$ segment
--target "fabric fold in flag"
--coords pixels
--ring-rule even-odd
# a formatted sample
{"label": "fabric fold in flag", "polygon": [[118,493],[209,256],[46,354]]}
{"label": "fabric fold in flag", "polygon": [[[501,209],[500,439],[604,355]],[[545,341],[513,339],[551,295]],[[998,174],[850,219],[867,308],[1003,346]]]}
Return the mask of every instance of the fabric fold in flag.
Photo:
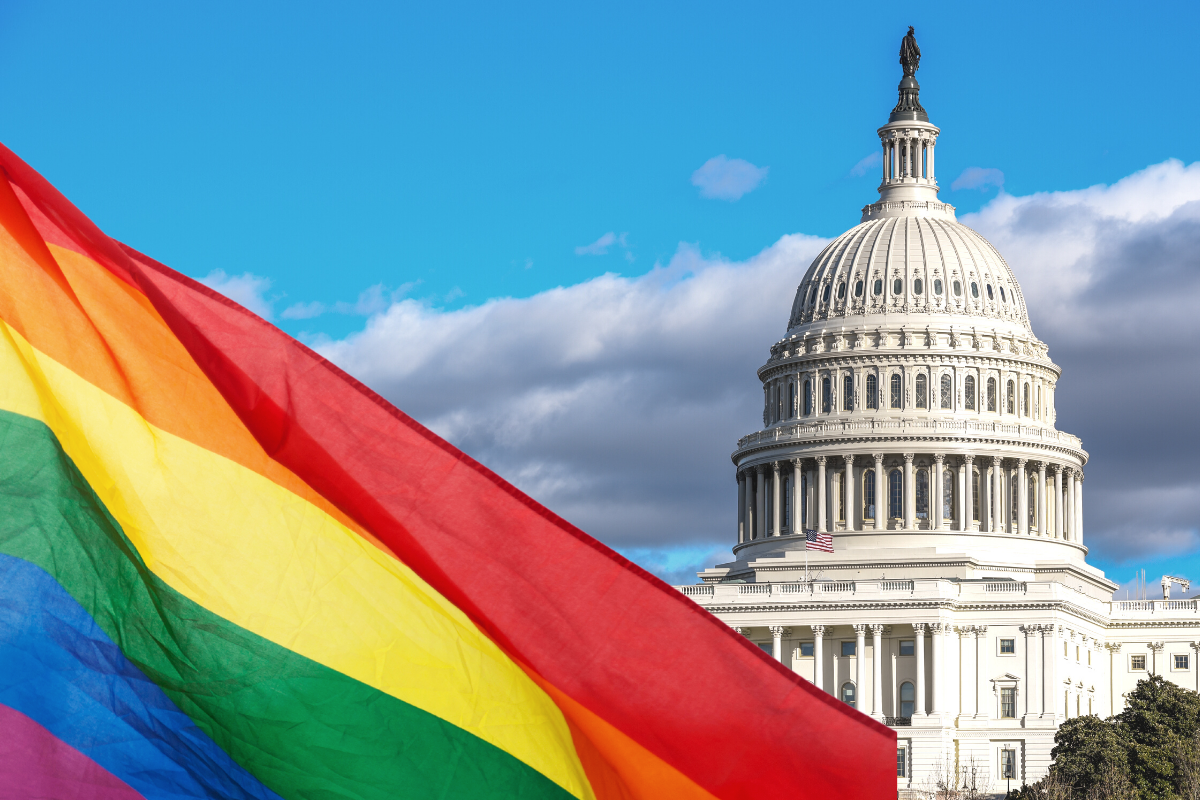
{"label": "fabric fold in flag", "polygon": [[233,302],[105,235],[26,164],[0,146],[0,644],[0,732],[36,731],[38,760],[95,777],[98,797],[467,797],[596,798],[887,797],[895,793],[895,734],[798,678],[683,596],[547,510],[298,342]]}

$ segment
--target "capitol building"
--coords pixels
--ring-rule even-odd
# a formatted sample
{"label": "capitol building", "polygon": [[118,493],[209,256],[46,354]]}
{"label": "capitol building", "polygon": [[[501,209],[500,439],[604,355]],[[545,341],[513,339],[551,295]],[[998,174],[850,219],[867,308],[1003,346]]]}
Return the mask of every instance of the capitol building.
{"label": "capitol building", "polygon": [[[1155,673],[1191,689],[1199,689],[1200,614],[1195,600],[1114,600],[1115,584],[1086,561],[1084,478],[1088,457],[1079,438],[1056,427],[1056,388],[1063,372],[1033,331],[1018,278],[988,240],[956,220],[954,207],[939,201],[936,169],[940,130],[928,120],[915,75],[921,57],[911,31],[904,41],[898,103],[879,132],[883,154],[879,200],[862,208],[860,223],[836,238],[818,255],[800,281],[784,334],[758,372],[764,396],[763,427],[736,442],[737,526],[733,561],[703,571],[700,583],[678,589],[809,682],[897,731],[897,785],[900,797],[917,797],[947,774],[973,774],[980,788],[999,793],[1046,775],[1055,731],[1069,717],[1118,713],[1138,680]],[[824,533],[832,539],[831,553],[808,548]],[[796,731],[798,747],[809,732]]]}

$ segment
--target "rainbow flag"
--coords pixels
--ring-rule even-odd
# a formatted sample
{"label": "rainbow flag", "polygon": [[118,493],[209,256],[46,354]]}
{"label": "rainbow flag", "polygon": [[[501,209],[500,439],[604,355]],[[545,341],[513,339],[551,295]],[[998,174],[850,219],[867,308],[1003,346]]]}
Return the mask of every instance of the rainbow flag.
{"label": "rainbow flag", "polygon": [[0,797],[369,799],[420,798],[701,798],[894,797],[895,734],[795,676],[687,599],[544,508],[293,339],[227,299],[106,236],[27,165],[0,145],[0,699]]}

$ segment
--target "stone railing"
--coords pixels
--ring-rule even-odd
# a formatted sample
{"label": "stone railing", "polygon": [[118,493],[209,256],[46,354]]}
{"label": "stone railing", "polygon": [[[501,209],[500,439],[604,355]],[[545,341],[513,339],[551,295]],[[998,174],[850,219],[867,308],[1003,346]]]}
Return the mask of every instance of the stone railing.
{"label": "stone railing", "polygon": [[913,592],[915,587],[915,582],[912,580],[883,580],[880,584],[881,591],[886,592],[900,591],[901,592]]}
{"label": "stone railing", "polygon": [[1112,618],[1137,618],[1156,615],[1185,616],[1194,616],[1200,614],[1200,601],[1193,599],[1188,600],[1152,600],[1114,601],[1110,603],[1111,614]]}
{"label": "stone railing", "polygon": [[1054,444],[1081,449],[1082,443],[1080,438],[1045,426],[1006,422],[937,418],[864,418],[826,419],[818,421],[777,425],[742,437],[738,442],[739,449],[753,445],[791,442],[818,438],[905,434],[922,435],[958,435],[963,436],[982,435],[1009,438],[1031,443]]}
{"label": "stone railing", "polygon": [[1003,593],[1019,593],[1024,594],[1027,590],[1027,583],[1015,581],[991,581],[983,583],[984,593],[990,593],[998,592]]}
{"label": "stone railing", "polygon": [[710,584],[704,584],[702,585],[687,585],[678,587],[682,593],[690,597],[704,597],[708,598],[713,596],[716,588]]}

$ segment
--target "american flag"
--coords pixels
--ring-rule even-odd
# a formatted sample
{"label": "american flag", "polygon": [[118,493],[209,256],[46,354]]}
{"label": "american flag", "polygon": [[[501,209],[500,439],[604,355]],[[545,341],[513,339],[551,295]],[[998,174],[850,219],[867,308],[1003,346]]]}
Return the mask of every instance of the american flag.
{"label": "american flag", "polygon": [[815,530],[805,530],[806,542],[806,549],[830,553],[834,553],[832,542],[832,536],[827,533],[819,533]]}

